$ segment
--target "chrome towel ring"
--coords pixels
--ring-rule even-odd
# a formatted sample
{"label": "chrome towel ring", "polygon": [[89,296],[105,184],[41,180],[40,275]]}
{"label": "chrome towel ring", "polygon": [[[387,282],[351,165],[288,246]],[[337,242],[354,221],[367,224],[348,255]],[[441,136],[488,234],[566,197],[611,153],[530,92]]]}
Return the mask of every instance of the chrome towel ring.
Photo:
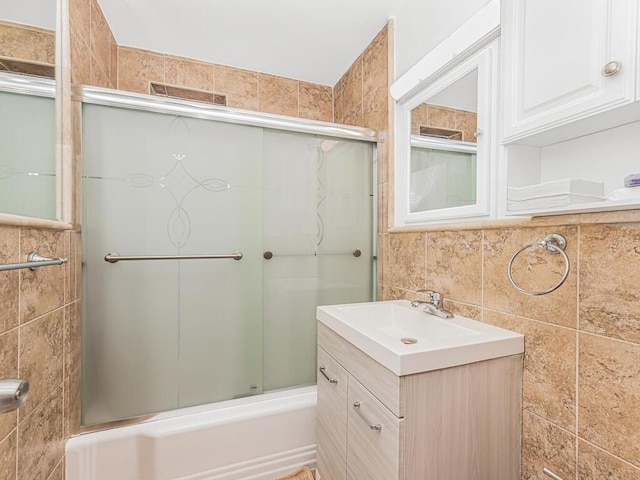
{"label": "chrome towel ring", "polygon": [[[508,263],[507,270],[508,279],[514,288],[518,291],[527,295],[534,296],[544,295],[552,292],[561,286],[568,276],[570,268],[570,262],[565,250],[567,241],[562,235],[556,234],[551,234],[539,241],[530,243],[525,245],[515,252]],[[547,253],[554,254],[561,254],[563,258],[565,266],[562,277],[558,283],[552,287],[548,289],[540,291],[528,291],[517,285],[512,276],[512,265],[515,258],[522,252],[533,246],[537,246],[544,249]]]}

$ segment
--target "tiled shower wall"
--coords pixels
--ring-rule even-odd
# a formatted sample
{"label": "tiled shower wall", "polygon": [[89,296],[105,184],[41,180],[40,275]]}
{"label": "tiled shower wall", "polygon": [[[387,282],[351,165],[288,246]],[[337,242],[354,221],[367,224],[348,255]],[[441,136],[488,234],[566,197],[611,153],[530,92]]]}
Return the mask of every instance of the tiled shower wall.
{"label": "tiled shower wall", "polygon": [[53,66],[55,63],[55,31],[45,29],[36,27],[8,22],[0,20],[0,57],[4,57],[29,62],[36,62]]}
{"label": "tiled shower wall", "polygon": [[114,36],[97,0],[69,0],[70,59],[71,63],[71,82],[107,88],[117,88],[117,61],[118,47]]}
{"label": "tiled shower wall", "polygon": [[[448,308],[463,315],[523,333],[526,345],[524,379],[523,444],[522,479],[545,480],[542,470],[545,466],[565,480],[590,480],[603,479],[630,480],[640,478],[640,338],[640,211],[567,216],[526,221],[510,228],[496,223],[473,229],[433,229],[403,233],[388,231],[389,215],[393,204],[391,142],[386,142],[378,175],[379,214],[378,231],[379,299],[420,298],[416,290],[429,288],[443,293]],[[391,131],[391,108],[382,94],[373,95],[373,85],[387,86],[382,82],[392,70],[382,71],[390,62],[390,26],[377,37],[335,86],[336,121]],[[570,276],[557,291],[545,296],[529,297],[518,292],[508,284],[506,269],[510,257],[521,246],[540,239],[552,232],[562,233],[568,241],[567,252],[571,262]],[[554,284],[562,274],[563,263],[556,257],[528,249],[514,263],[513,276],[527,289],[544,289]]]}
{"label": "tiled shower wall", "polygon": [[35,271],[25,270],[0,272],[0,378],[24,378],[30,382],[30,391],[26,404],[16,412],[1,414],[0,419],[0,478],[13,480],[32,479],[62,480],[64,476],[64,442],[71,432],[78,431],[80,420],[80,325],[79,236],[75,232],[0,226],[0,264],[22,262],[30,252],[36,251],[45,256],[70,258],[70,262],[63,266],[44,267]]}

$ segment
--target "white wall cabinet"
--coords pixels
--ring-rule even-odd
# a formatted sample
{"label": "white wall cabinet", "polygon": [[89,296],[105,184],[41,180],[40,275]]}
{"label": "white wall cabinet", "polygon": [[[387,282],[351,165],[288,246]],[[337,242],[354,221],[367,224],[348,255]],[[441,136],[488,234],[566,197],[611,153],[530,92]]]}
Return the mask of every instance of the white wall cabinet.
{"label": "white wall cabinet", "polygon": [[522,355],[516,355],[440,370],[399,377],[345,340],[320,322],[318,328],[318,386],[318,447],[317,478],[324,480],[420,480],[429,479],[464,480],[520,479],[520,444]]}
{"label": "white wall cabinet", "polygon": [[[504,0],[503,5],[502,36],[503,40],[502,125],[503,143],[516,142],[538,146],[553,143],[633,121],[640,109],[636,103],[638,2],[633,0]],[[611,112],[626,105],[631,108]]]}

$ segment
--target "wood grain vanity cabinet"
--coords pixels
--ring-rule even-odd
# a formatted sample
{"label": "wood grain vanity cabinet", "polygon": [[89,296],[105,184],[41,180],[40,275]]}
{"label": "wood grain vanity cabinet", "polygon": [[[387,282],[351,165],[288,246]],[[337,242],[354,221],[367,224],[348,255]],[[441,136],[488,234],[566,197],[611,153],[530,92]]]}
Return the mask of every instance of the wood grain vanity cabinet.
{"label": "wood grain vanity cabinet", "polygon": [[403,376],[398,376],[357,348],[323,324],[318,323],[318,394],[317,439],[318,448],[317,475],[321,480],[515,480],[520,478],[521,389],[522,355],[515,355],[439,370]]}
{"label": "wood grain vanity cabinet", "polygon": [[[502,35],[503,39],[503,96],[503,142],[508,143],[545,132],[542,142],[548,144],[622,124],[637,119],[639,108],[636,104],[638,0],[573,0],[569,1],[543,0],[504,0],[503,5]],[[632,107],[622,110],[617,108],[625,105]]]}

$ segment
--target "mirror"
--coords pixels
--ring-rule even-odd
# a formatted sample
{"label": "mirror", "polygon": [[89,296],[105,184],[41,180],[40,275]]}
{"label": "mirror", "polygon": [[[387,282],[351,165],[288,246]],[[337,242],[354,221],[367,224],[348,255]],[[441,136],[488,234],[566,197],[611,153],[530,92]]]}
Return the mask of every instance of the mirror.
{"label": "mirror", "polygon": [[491,196],[490,179],[497,163],[495,132],[496,110],[495,106],[497,73],[498,40],[484,45],[463,61],[442,69],[436,78],[416,89],[398,103],[396,120],[395,209],[395,223],[399,226],[485,216],[490,214],[489,200]]}
{"label": "mirror", "polygon": [[409,171],[410,181],[409,190],[409,212],[413,213],[475,204],[477,197],[476,181],[477,165],[477,151],[478,71],[476,68],[428,98],[422,103],[411,110],[411,147]]}
{"label": "mirror", "polygon": [[58,219],[56,192],[56,124],[55,120],[56,12],[57,2],[53,0],[23,0],[12,2],[1,2],[0,7],[0,130],[1,134],[0,149],[0,214],[7,214],[53,220]]}

